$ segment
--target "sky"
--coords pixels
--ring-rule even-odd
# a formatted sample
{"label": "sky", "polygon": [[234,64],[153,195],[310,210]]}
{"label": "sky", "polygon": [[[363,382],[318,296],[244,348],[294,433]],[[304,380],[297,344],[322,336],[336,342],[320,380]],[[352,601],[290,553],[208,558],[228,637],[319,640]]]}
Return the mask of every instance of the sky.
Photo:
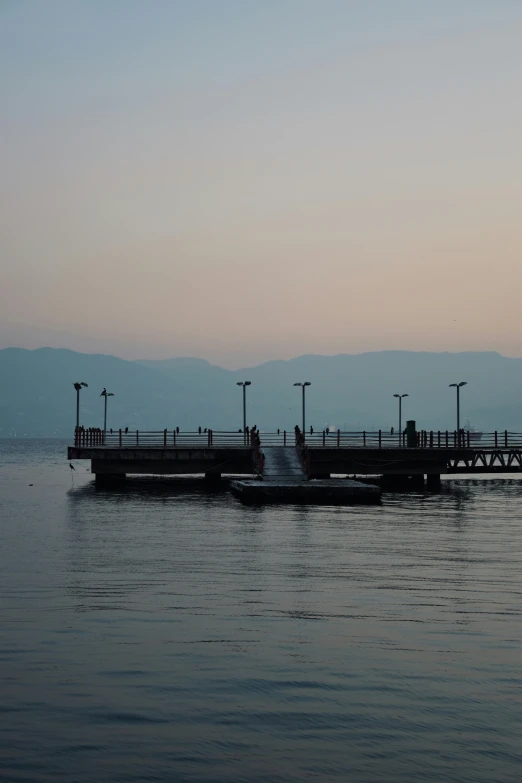
{"label": "sky", "polygon": [[337,354],[392,349],[447,351],[491,350],[522,357],[522,3],[518,0],[157,0],[0,0],[0,346],[51,346],[137,358],[197,356],[231,368],[307,353]]}

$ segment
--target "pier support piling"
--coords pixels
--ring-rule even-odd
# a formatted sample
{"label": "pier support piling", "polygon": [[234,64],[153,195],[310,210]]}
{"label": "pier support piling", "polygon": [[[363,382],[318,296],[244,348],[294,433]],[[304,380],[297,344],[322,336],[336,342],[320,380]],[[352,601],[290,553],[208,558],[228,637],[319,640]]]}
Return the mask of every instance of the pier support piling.
{"label": "pier support piling", "polygon": [[440,492],[441,488],[441,478],[440,474],[427,474],[427,487],[428,491],[436,492]]}
{"label": "pier support piling", "polygon": [[113,488],[121,486],[125,483],[126,479],[126,473],[95,473],[95,484],[97,488]]}

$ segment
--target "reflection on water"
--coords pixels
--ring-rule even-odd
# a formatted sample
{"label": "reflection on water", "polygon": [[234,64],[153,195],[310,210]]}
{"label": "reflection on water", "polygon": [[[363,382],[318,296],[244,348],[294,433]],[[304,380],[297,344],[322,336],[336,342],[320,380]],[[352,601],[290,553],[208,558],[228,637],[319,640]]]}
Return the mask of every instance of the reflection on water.
{"label": "reflection on water", "polygon": [[79,464],[73,484],[60,442],[0,444],[0,680],[1,781],[193,781],[211,783],[319,780],[324,781],[477,781],[502,783],[519,779],[521,592],[520,506],[522,483],[514,479],[445,481],[442,494],[384,495],[383,506],[354,508],[243,507],[227,494],[195,484],[182,492],[162,481],[147,487],[139,484],[114,492],[98,492]]}

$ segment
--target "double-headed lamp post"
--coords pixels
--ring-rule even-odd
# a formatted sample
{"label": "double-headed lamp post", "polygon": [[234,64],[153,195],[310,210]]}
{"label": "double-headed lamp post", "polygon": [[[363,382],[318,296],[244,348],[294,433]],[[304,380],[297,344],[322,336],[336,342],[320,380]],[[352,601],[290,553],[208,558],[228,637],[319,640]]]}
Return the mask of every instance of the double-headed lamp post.
{"label": "double-headed lamp post", "polygon": [[88,384],[84,382],[75,382],[73,385],[76,391],[77,396],[76,413],[76,428],[79,428],[80,400],[80,392],[83,387],[88,387]]}
{"label": "double-headed lamp post", "polygon": [[460,388],[467,384],[467,382],[461,382],[459,383],[454,383],[449,385],[449,387],[455,387],[457,394],[457,432],[458,442],[460,446],[461,435],[460,437]]}
{"label": "double-headed lamp post", "polygon": [[107,398],[115,395],[112,393],[107,392],[106,388],[104,388],[100,395],[100,396],[104,397],[104,425],[103,429],[104,439],[105,442],[105,437],[107,426]]}
{"label": "double-headed lamp post", "polygon": [[302,431],[303,439],[305,436],[305,391],[306,387],[310,386],[312,382],[303,382],[301,383],[294,383],[294,386],[302,387]]}
{"label": "double-headed lamp post", "polygon": [[399,402],[399,445],[402,445],[402,399],[410,395],[408,394],[393,394],[394,397],[398,398]]}
{"label": "double-headed lamp post", "polygon": [[252,384],[250,381],[246,381],[242,382],[237,382],[237,385],[242,387],[243,391],[243,429],[245,444],[247,439],[246,430],[246,387]]}

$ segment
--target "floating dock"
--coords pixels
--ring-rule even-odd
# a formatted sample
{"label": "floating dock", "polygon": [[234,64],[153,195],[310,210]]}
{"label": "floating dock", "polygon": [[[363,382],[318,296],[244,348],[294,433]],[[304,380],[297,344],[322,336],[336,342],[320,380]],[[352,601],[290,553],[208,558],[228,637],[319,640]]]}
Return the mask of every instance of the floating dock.
{"label": "floating dock", "polygon": [[379,486],[347,479],[339,480],[306,480],[302,481],[266,480],[235,480],[231,482],[230,487],[235,496],[243,503],[247,505],[272,504],[321,505],[336,505],[379,504],[381,499],[381,490]]}
{"label": "floating dock", "polygon": [[314,505],[346,505],[380,503],[381,491],[380,487],[349,479],[336,480],[326,479],[310,480],[296,448],[280,447],[273,447],[265,451],[262,478],[249,480],[236,480],[231,482],[231,491],[245,504],[291,504]]}

